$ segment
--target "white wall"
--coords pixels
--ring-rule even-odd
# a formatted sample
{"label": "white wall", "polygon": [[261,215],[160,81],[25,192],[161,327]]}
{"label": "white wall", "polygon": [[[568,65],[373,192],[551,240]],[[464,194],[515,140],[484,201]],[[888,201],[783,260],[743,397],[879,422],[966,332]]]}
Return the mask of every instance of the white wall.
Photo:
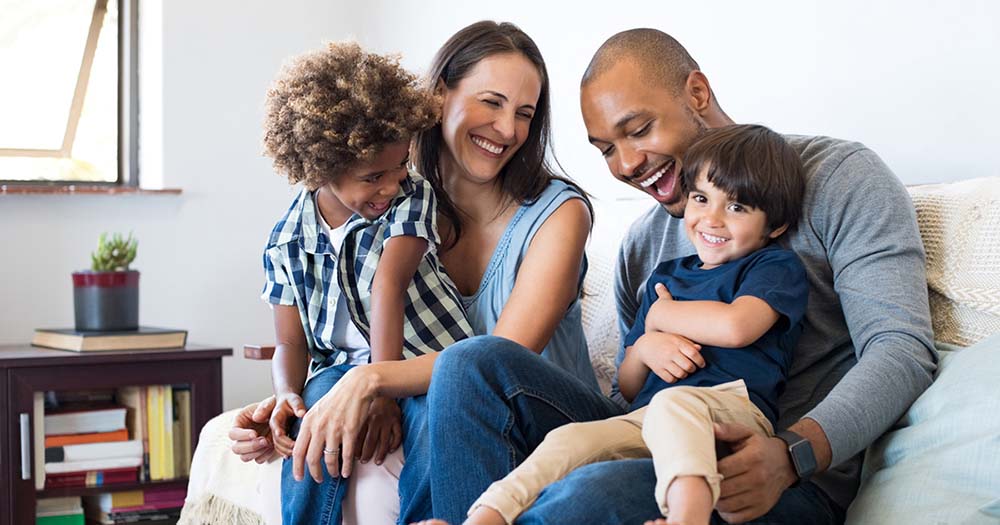
{"label": "white wall", "polygon": [[[514,21],[536,39],[548,63],[553,85],[555,142],[559,159],[570,174],[603,199],[640,196],[610,178],[597,151],[587,144],[578,106],[578,79],[595,48],[615,31],[638,26],[658,27],[676,36],[700,63],[727,112],[738,122],[761,122],[784,132],[820,133],[863,141],[879,152],[905,183],[919,183],[998,174],[1000,162],[999,92],[1000,6],[987,1],[941,2],[784,1],[766,2],[550,2],[507,0],[501,7],[452,0],[339,2],[298,0],[289,2],[168,0],[162,5],[162,126],[143,147],[162,148],[162,155],[144,155],[150,172],[161,173],[164,186],[184,188],[181,196],[0,196],[0,344],[28,341],[35,327],[72,325],[70,271],[83,268],[101,230],[134,230],[141,242],[136,267],[142,271],[141,315],[144,323],[189,328],[192,340],[230,346],[270,341],[272,332],[269,311],[257,298],[261,283],[260,253],[267,233],[294,193],[259,154],[263,94],[283,59],[329,40],[354,36],[378,51],[405,52],[404,65],[424,69],[439,46],[458,28],[482,18]],[[258,397],[269,390],[268,365],[235,357],[224,362],[225,406],[234,407]],[[147,115],[144,126],[155,126],[156,115]]]}

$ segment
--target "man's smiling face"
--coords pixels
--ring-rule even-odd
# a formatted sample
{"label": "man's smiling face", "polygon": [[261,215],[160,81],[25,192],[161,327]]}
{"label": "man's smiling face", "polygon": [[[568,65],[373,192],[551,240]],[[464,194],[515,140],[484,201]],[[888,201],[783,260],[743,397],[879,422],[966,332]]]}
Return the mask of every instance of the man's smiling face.
{"label": "man's smiling face", "polygon": [[650,195],[675,217],[683,216],[686,199],[680,184],[681,158],[705,126],[704,122],[688,105],[683,95],[674,94],[666,86],[649,82],[650,75],[643,73],[636,61],[625,58],[581,87],[581,107],[590,142],[601,151],[613,176],[622,181]]}

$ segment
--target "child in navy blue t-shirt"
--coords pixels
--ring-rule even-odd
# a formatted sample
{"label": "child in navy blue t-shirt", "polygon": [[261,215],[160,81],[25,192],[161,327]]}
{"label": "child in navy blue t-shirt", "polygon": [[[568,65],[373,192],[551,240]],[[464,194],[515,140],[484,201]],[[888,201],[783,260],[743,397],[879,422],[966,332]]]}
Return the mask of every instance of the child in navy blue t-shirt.
{"label": "child in navy blue t-shirt", "polygon": [[493,484],[471,507],[467,524],[510,523],[534,501],[543,488],[582,465],[601,461],[652,456],[657,477],[655,498],[666,519],[657,522],[707,524],[720,493],[713,423],[741,423],[765,435],[774,436],[778,396],[782,393],[807,302],[808,288],[804,267],[794,253],[772,242],[799,222],[805,183],[800,158],[780,135],[762,126],[742,125],[709,130],[685,154],[682,180],[688,195],[684,224],[697,255],[664,262],[649,277],[640,310],[619,354],[619,387],[634,411],[608,420],[566,425],[551,432],[529,458],[504,479]]}

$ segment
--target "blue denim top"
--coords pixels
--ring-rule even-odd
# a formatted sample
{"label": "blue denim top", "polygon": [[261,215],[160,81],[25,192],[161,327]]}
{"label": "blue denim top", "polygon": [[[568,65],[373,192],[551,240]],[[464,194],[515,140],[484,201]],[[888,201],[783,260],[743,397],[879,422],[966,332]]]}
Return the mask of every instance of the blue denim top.
{"label": "blue denim top", "polygon": [[[510,221],[496,247],[476,293],[470,296],[463,296],[463,304],[475,334],[491,334],[513,289],[519,267],[524,259],[534,235],[550,215],[567,200],[581,197],[577,190],[563,182],[554,179],[537,199],[521,206]],[[550,341],[543,350],[542,356],[569,372],[594,389],[600,390],[591,365],[583,330],[580,300],[576,299],[565,313]],[[578,283],[581,287],[587,267],[585,258],[581,265]]]}

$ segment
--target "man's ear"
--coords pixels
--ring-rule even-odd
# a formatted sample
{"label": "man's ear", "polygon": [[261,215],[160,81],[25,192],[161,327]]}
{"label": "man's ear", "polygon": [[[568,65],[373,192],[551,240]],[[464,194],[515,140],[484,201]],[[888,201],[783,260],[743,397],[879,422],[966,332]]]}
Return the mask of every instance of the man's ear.
{"label": "man's ear", "polygon": [[770,232],[767,236],[771,239],[776,239],[788,230],[788,224],[784,224]]}
{"label": "man's ear", "polygon": [[711,105],[713,96],[708,79],[701,71],[695,70],[689,74],[685,85],[685,89],[688,101],[694,111],[698,114],[703,116],[707,112]]}

